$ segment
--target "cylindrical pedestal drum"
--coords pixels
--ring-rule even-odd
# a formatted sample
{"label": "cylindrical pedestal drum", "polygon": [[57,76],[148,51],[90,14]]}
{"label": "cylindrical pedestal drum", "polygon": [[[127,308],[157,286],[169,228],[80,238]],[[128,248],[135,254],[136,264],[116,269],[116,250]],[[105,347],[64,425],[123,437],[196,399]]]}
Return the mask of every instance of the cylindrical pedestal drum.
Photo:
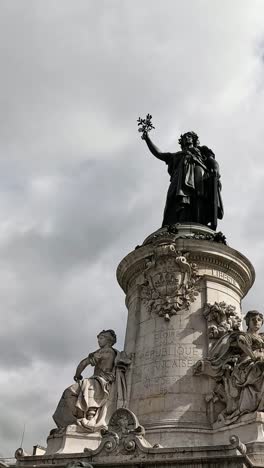
{"label": "cylindrical pedestal drum", "polygon": [[212,383],[208,378],[194,375],[194,368],[197,361],[206,356],[210,345],[208,335],[208,322],[205,316],[206,305],[218,304],[222,307],[231,307],[237,315],[241,316],[241,300],[246,294],[254,282],[254,270],[248,259],[238,252],[223,243],[224,239],[205,226],[185,224],[160,229],[148,237],[142,245],[123,259],[117,269],[118,282],[126,294],[126,303],[128,310],[128,317],[125,344],[125,351],[133,356],[133,362],[130,373],[128,406],[135,413],[146,430],[146,437],[152,443],[159,443],[165,446],[180,446],[207,445],[212,432],[205,399],[212,389]]}

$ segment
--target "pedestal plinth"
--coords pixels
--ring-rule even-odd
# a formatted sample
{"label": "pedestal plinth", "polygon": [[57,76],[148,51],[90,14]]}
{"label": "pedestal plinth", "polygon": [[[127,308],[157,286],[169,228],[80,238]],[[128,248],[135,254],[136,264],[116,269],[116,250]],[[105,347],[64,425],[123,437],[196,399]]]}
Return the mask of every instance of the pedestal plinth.
{"label": "pedestal plinth", "polygon": [[[237,321],[241,315],[241,300],[246,294],[254,282],[254,270],[248,259],[235,250],[222,243],[223,239],[207,227],[198,225],[177,225],[171,229],[163,228],[150,235],[142,245],[123,259],[117,269],[117,279],[125,293],[128,316],[125,344],[125,351],[134,355],[131,371],[128,406],[135,413],[146,430],[146,437],[152,443],[159,443],[165,446],[179,446],[208,445],[212,440],[212,428],[205,399],[212,389],[212,383],[209,378],[195,376],[193,370],[197,361],[207,356],[209,344],[208,322],[205,317],[205,304],[223,303],[234,311]],[[227,323],[222,323],[223,327],[234,326]]]}

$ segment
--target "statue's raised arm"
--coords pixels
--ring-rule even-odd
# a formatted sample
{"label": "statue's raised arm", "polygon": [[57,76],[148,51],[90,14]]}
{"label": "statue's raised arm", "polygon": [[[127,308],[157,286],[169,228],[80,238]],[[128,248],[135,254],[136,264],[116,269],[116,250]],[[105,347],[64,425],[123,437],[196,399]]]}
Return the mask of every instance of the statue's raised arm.
{"label": "statue's raised arm", "polygon": [[214,152],[206,146],[200,146],[198,135],[191,131],[181,135],[178,141],[182,150],[171,153],[165,153],[160,151],[154,144],[149,137],[149,133],[154,127],[151,121],[152,117],[149,113],[145,119],[138,118],[138,131],[142,133],[142,137],[146,142],[149,149],[153,155],[167,164],[170,177],[170,185],[168,191],[162,226],[171,225],[178,223],[198,223],[209,227],[214,230],[217,228],[217,220],[223,218],[223,205],[221,197],[221,188],[219,166],[215,158]]}
{"label": "statue's raised arm", "polygon": [[138,127],[139,125],[138,131],[142,133],[142,134],[141,138],[146,141],[146,143],[149,149],[154,156],[159,159],[165,162],[167,162],[167,154],[160,151],[158,147],[153,143],[149,136],[149,132],[153,129],[155,128],[152,123],[151,118],[152,120],[152,116],[149,114],[147,114],[146,119],[141,119],[139,116],[138,123]]}
{"label": "statue's raised arm", "polygon": [[168,158],[168,153],[164,153],[160,151],[158,147],[153,143],[148,134],[149,133],[144,133],[141,138],[145,140],[148,147],[152,154],[157,158],[165,162],[167,162]]}

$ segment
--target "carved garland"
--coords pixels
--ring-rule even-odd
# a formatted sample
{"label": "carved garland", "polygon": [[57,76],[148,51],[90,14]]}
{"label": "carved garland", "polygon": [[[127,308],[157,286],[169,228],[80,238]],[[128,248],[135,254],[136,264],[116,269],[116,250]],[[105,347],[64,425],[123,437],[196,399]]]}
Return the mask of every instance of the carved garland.
{"label": "carved garland", "polygon": [[210,340],[215,340],[219,338],[225,334],[225,333],[241,329],[241,318],[236,311],[235,306],[226,304],[223,300],[222,302],[216,302],[213,304],[205,304],[203,313],[207,321],[208,336]]}
{"label": "carved garland", "polygon": [[163,228],[150,236],[143,242],[143,245],[153,244],[158,240],[162,238],[170,238],[171,242],[179,239],[188,239],[199,240],[212,241],[226,245],[227,245],[226,239],[225,235],[221,232],[211,233],[199,233],[191,232],[187,234],[181,234],[177,228],[177,225],[168,225]]}

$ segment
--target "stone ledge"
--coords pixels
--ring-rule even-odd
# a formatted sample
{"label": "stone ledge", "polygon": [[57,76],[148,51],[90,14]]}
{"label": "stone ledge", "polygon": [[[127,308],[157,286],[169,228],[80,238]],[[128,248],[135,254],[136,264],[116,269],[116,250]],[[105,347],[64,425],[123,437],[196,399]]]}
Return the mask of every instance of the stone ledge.
{"label": "stone ledge", "polygon": [[[234,281],[234,284],[229,284],[229,286],[237,291],[239,289],[241,297],[244,297],[253,284],[255,279],[255,271],[250,261],[242,254],[236,250],[224,244],[207,240],[201,240],[189,237],[184,238],[166,234],[166,235],[157,237],[154,242],[145,244],[128,254],[119,264],[117,270],[117,279],[121,288],[127,293],[129,288],[134,286],[138,275],[142,274],[146,267],[146,260],[154,255],[158,256],[169,255],[161,250],[167,245],[174,245],[175,249],[189,254],[188,261],[197,263],[199,269],[203,269],[207,267],[210,269],[215,268],[224,274],[229,274]],[[221,277],[218,278],[212,274],[212,278],[216,282],[224,283]],[[163,228],[150,235],[147,240],[154,236],[160,231],[162,235]],[[209,228],[204,227],[202,228],[211,231]],[[209,277],[208,272],[203,272]],[[196,231],[198,226],[195,226]]]}
{"label": "stone ledge", "polygon": [[[84,463],[82,462],[90,463],[95,467],[139,467],[165,467],[176,468],[182,466],[186,468],[200,468],[204,467],[213,468],[228,468],[226,467],[242,468],[248,466],[264,466],[262,465],[253,465],[248,463],[249,459],[245,454],[241,454],[237,449],[230,445],[217,447],[209,446],[202,448],[199,447],[170,449],[166,448],[147,449],[141,454],[128,454],[120,453],[104,455],[102,456],[82,453],[68,454],[61,454],[50,456],[34,456],[23,457],[18,461],[17,466],[22,467],[44,467],[48,468],[54,466],[64,467],[70,463]],[[259,458],[260,463],[263,460]]]}

